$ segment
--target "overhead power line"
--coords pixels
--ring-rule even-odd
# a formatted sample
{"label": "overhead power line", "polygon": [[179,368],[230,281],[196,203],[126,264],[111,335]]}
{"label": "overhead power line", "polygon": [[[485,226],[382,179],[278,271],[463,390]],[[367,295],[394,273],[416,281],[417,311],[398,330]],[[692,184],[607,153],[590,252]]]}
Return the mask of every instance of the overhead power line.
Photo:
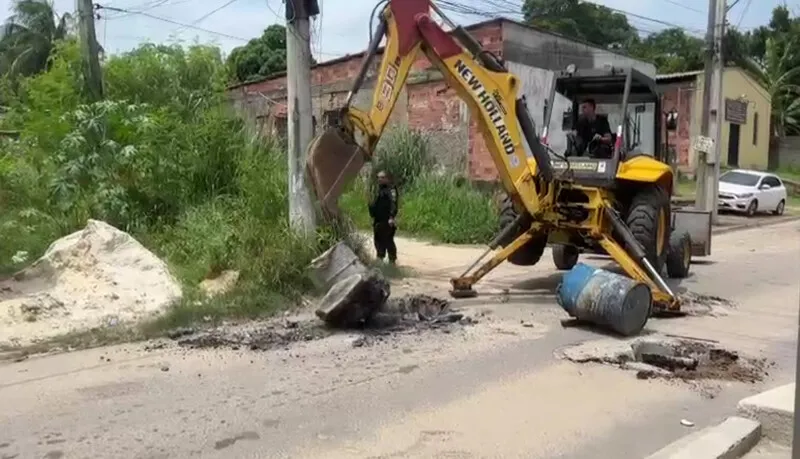
{"label": "overhead power line", "polygon": [[[439,0],[438,3],[443,10],[455,13],[490,18],[496,18],[508,15],[522,15],[522,3],[514,3],[509,0],[492,0],[481,2],[481,7],[456,0]],[[672,28],[677,28],[685,31],[693,35],[702,36],[705,32],[698,29],[693,29],[673,23],[627,11],[609,7],[595,2],[586,2],[604,7],[611,11],[624,15],[629,19],[636,19]],[[648,34],[657,33],[646,28],[639,27],[629,24],[636,30]],[[695,10],[674,0],[665,0],[667,2],[693,10]],[[486,7],[491,5],[496,7],[492,9]]]}
{"label": "overhead power line", "polygon": [[[240,41],[245,43],[250,41],[250,39],[212,30],[206,29],[189,23],[185,23],[162,17],[142,11],[134,11],[110,6],[96,5],[97,10],[105,10],[115,12],[139,15],[163,22],[175,25],[181,27],[198,31],[234,40]],[[333,57],[342,57],[347,54],[324,53],[320,52],[317,54]]]}
{"label": "overhead power line", "polygon": [[190,24],[180,22],[150,14],[144,11],[133,11],[121,8],[118,8],[109,6],[97,5],[97,10],[105,9],[105,10],[123,13],[134,14],[144,16],[152,19],[195,30],[223,37],[246,42],[250,40],[247,39],[206,29]]}

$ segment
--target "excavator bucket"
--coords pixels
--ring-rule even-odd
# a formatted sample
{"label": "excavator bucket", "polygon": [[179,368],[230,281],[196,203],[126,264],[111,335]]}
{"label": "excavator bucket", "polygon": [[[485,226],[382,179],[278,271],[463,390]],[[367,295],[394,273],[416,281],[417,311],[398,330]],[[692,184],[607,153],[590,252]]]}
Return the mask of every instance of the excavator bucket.
{"label": "excavator bucket", "polygon": [[338,200],[345,187],[352,179],[356,177],[365,163],[365,153],[352,138],[339,128],[332,127],[317,135],[310,144],[307,153],[306,171],[314,193],[324,214],[329,218],[337,218],[339,215]]}

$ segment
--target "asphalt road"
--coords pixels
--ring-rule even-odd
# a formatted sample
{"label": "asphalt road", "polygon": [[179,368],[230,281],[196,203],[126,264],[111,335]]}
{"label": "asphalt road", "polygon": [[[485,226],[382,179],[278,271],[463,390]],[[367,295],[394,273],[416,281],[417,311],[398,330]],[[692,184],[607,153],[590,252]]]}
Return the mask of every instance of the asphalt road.
{"label": "asphalt road", "polygon": [[[722,383],[716,386],[717,395],[711,399],[689,384],[637,380],[631,373],[598,364],[576,364],[555,359],[554,352],[564,345],[604,338],[595,332],[558,325],[563,315],[550,294],[558,279],[548,258],[531,270],[503,266],[482,284],[484,297],[463,302],[463,308],[481,318],[479,324],[447,333],[403,334],[371,346],[353,347],[354,335],[345,335],[295,345],[278,351],[146,349],[140,344],[36,358],[0,366],[0,458],[179,458],[183,457],[300,458],[640,458],[688,432],[681,419],[692,420],[697,430],[732,413],[740,397],[792,380],[800,299],[800,222],[720,235],[714,239],[714,254],[707,261],[693,266],[693,276],[677,287],[734,300],[735,305],[701,317],[651,320],[649,330],[713,339],[743,353],[768,357],[777,363],[763,384]],[[428,280],[407,281],[396,290],[444,291],[445,282],[479,251],[472,248],[437,247],[412,241],[400,241],[401,258]]]}

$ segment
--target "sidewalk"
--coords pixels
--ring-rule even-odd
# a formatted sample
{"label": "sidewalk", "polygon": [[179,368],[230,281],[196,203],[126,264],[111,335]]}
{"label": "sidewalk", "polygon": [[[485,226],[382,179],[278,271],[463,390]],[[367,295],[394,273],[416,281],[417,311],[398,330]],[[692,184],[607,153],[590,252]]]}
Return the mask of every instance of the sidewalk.
{"label": "sidewalk", "polygon": [[756,395],[741,400],[738,405],[738,416],[732,416],[721,423],[690,434],[668,445],[646,459],[735,459],[739,458],[756,459],[790,459],[791,455],[795,383],[774,388]]}

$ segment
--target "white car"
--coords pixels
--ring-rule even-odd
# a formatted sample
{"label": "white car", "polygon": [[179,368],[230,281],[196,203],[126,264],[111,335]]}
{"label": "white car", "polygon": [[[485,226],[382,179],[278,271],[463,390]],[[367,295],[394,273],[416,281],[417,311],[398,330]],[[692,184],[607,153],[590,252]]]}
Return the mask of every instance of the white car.
{"label": "white car", "polygon": [[724,172],[719,179],[718,209],[739,212],[751,216],[760,211],[771,212],[776,215],[783,215],[787,198],[787,190],[779,177],[773,174],[749,170],[738,169]]}

